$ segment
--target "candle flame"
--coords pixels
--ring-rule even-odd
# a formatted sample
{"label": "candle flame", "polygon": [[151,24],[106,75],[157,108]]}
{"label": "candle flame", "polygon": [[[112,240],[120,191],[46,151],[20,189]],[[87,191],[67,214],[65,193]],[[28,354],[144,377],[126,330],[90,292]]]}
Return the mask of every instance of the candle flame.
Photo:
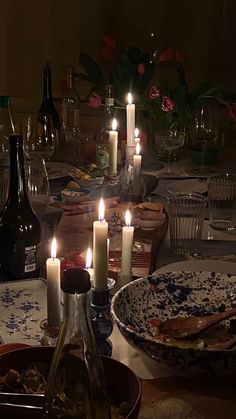
{"label": "candle flame", "polygon": [[128,209],[125,214],[125,223],[127,227],[128,225],[128,228],[131,224],[131,213]]}
{"label": "candle flame", "polygon": [[100,199],[99,206],[98,220],[101,221],[105,220],[104,219],[105,213],[105,207],[103,199]]}
{"label": "candle flame", "polygon": [[128,104],[132,104],[132,96],[130,92],[129,92],[127,96]]}
{"label": "candle flame", "polygon": [[139,135],[139,129],[137,128],[136,127],[134,132],[136,139]]}
{"label": "candle flame", "polygon": [[51,245],[51,258],[54,259],[56,258],[57,247],[57,243],[55,238],[53,238]]}
{"label": "candle flame", "polygon": [[136,146],[136,155],[139,155],[140,153],[140,143],[137,143]]}
{"label": "candle flame", "polygon": [[116,131],[117,127],[117,120],[114,118],[112,122],[112,130],[115,131]]}
{"label": "candle flame", "polygon": [[92,252],[91,248],[89,248],[87,249],[86,260],[86,268],[87,270],[90,269],[92,262]]}

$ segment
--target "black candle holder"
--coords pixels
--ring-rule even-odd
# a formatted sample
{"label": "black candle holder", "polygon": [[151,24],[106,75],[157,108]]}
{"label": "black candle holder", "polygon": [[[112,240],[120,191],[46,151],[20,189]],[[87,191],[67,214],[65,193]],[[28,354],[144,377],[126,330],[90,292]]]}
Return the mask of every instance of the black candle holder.
{"label": "black candle holder", "polygon": [[110,289],[115,285],[115,281],[111,279],[108,279],[108,287],[103,289],[95,288],[95,287],[91,289],[91,321],[96,341],[98,346],[99,352],[103,355],[111,357],[112,353],[112,344],[108,339],[111,334],[113,330],[113,323],[111,318],[110,309]]}

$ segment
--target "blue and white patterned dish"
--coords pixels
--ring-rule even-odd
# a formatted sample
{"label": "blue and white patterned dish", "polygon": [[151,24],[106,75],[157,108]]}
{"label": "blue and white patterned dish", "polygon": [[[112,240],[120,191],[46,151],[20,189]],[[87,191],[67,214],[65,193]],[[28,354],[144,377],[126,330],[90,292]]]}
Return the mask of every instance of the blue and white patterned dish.
{"label": "blue and white patterned dish", "polygon": [[42,279],[32,279],[28,280],[20,280],[12,282],[4,282],[0,283],[0,329],[1,343],[26,343],[30,345],[38,345],[43,335],[40,325],[41,320],[46,319],[46,309],[47,303],[46,282]]}
{"label": "blue and white patterned dish", "polygon": [[228,350],[209,350],[205,348],[179,347],[173,343],[164,342],[157,336],[153,336],[153,328],[151,324],[151,319],[157,319],[161,321],[172,317],[193,315],[198,316],[222,311],[235,305],[236,299],[236,276],[228,274],[209,272],[189,272],[156,273],[152,276],[135,280],[119,290],[112,299],[111,311],[121,333],[131,345],[144,352],[153,359],[176,369],[190,373],[232,374],[236,372],[236,349]]}

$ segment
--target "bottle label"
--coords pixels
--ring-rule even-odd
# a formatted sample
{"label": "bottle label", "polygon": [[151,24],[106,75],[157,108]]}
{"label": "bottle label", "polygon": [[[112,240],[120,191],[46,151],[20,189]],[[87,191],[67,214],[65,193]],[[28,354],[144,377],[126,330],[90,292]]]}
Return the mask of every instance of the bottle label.
{"label": "bottle label", "polygon": [[115,106],[114,105],[114,98],[105,98],[105,105],[111,107]]}
{"label": "bottle label", "polygon": [[25,265],[24,272],[26,273],[31,272],[37,269],[37,245],[33,245],[35,246],[31,246],[25,247]]}

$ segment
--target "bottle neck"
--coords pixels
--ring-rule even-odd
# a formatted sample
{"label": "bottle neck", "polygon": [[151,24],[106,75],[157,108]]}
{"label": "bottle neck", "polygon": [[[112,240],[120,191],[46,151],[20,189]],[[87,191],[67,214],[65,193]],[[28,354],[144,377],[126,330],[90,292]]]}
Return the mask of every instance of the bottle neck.
{"label": "bottle neck", "polygon": [[68,71],[66,76],[67,88],[72,89],[74,88],[74,82],[73,73],[70,69],[70,71]]}
{"label": "bottle neck", "polygon": [[26,191],[24,164],[23,141],[22,136],[14,135],[10,137],[10,172],[9,193],[8,198],[11,202],[13,200],[19,202],[23,199],[28,201],[28,197]]}
{"label": "bottle neck", "polygon": [[43,100],[46,101],[52,101],[52,93],[51,76],[51,70],[50,68],[46,68],[42,71],[44,72],[43,85]]}

